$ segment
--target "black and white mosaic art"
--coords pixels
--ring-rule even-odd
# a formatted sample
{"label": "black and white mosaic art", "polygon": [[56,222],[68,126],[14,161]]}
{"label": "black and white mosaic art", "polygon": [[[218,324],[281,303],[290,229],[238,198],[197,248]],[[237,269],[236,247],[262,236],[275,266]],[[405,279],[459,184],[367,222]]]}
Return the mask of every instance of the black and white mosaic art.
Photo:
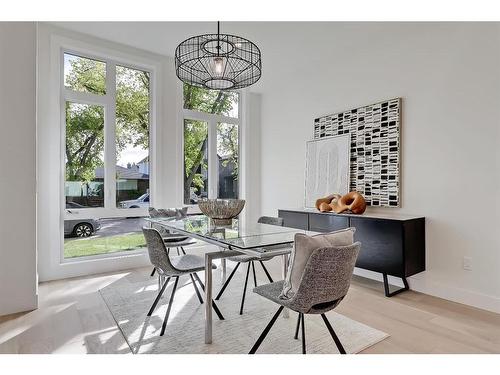
{"label": "black and white mosaic art", "polygon": [[367,204],[371,206],[394,207],[400,207],[400,132],[401,98],[395,98],[389,100],[318,118],[314,122],[314,139],[346,134],[350,134],[350,190],[359,192],[365,197]]}

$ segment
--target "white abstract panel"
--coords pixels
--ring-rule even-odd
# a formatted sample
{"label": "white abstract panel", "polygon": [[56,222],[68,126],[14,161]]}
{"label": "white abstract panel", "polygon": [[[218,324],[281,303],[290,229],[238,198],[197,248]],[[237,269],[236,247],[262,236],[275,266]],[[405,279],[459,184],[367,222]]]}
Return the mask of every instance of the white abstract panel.
{"label": "white abstract panel", "polygon": [[349,135],[341,135],[307,142],[306,159],[305,207],[314,207],[317,199],[334,193],[345,194],[349,192],[349,174],[350,170],[349,166],[350,158],[350,139]]}

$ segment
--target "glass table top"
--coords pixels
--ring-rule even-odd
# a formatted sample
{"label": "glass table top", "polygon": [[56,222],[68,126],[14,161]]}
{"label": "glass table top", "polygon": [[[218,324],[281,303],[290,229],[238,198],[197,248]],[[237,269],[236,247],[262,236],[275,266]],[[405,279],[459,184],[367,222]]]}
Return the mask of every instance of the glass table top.
{"label": "glass table top", "polygon": [[293,243],[295,234],[298,233],[307,233],[302,230],[266,224],[254,223],[248,225],[242,225],[238,219],[233,219],[232,224],[226,226],[214,225],[210,218],[204,215],[194,215],[179,220],[172,218],[145,218],[145,220],[151,223],[156,224],[175,231],[191,235],[196,238],[205,239],[218,242],[229,247],[233,247],[243,249],[253,249]]}

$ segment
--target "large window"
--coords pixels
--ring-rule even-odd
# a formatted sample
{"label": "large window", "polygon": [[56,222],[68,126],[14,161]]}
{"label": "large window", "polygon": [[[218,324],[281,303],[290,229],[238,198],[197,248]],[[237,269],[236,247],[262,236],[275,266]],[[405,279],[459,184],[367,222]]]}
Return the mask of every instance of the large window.
{"label": "large window", "polygon": [[184,204],[196,204],[200,198],[238,198],[239,194],[238,174],[239,170],[239,146],[240,102],[239,94],[235,92],[215,91],[190,86],[185,84],[183,89],[184,103]]}
{"label": "large window", "polygon": [[145,69],[141,69],[107,59],[101,59],[65,52],[63,56],[64,64],[63,78],[64,118],[65,161],[64,212],[64,258],[99,255],[144,247],[145,243],[141,231],[143,224],[141,217],[146,215],[150,200],[150,155],[149,151],[150,117],[150,87],[151,73]]}

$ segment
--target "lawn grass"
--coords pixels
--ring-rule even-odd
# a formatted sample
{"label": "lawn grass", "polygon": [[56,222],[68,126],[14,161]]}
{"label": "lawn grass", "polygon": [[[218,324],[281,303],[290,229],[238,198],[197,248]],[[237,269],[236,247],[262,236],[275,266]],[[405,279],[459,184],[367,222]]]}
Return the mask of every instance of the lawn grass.
{"label": "lawn grass", "polygon": [[103,237],[96,237],[72,239],[65,239],[64,248],[64,257],[69,258],[102,254],[124,251],[134,250],[138,248],[144,248],[146,245],[144,235],[141,233],[128,233],[119,235]]}

